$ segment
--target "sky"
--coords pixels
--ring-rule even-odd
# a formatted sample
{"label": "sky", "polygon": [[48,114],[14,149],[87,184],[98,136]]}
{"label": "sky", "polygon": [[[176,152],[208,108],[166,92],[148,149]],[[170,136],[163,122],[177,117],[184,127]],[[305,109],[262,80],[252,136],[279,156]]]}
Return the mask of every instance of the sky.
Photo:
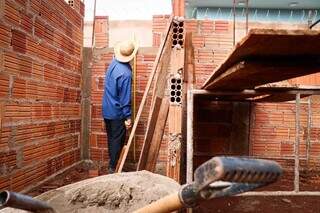
{"label": "sky", "polygon": [[[161,14],[171,14],[172,7],[171,4],[171,0],[96,0],[97,2],[96,16],[109,16],[109,20],[126,20],[130,19],[139,20],[145,20],[152,19],[152,15]],[[85,13],[85,20],[93,20],[94,0],[84,0],[86,10]]]}

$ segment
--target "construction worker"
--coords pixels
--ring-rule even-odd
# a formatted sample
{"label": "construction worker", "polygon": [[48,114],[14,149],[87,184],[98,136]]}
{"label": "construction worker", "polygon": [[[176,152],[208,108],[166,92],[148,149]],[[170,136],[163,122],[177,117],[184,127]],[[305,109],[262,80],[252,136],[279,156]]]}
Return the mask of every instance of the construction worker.
{"label": "construction worker", "polygon": [[136,41],[127,40],[117,44],[114,48],[114,58],[109,66],[105,76],[105,83],[102,104],[102,112],[106,127],[108,143],[109,159],[110,157],[109,168],[109,173],[114,173],[115,171],[118,159],[125,142],[126,132],[132,126],[131,117],[131,90],[132,70],[130,64],[130,62],[134,57],[138,49],[138,45]]}

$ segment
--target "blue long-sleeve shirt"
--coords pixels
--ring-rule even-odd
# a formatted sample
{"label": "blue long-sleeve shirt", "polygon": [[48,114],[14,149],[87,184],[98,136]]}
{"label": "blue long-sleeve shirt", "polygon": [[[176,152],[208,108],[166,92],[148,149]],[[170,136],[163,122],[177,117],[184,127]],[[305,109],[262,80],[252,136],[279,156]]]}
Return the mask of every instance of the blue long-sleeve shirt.
{"label": "blue long-sleeve shirt", "polygon": [[106,74],[105,79],[104,91],[102,103],[102,113],[104,118],[112,120],[121,119],[126,119],[131,117],[131,83],[132,73],[131,66],[127,63],[122,63],[118,61],[114,58],[109,67]]}

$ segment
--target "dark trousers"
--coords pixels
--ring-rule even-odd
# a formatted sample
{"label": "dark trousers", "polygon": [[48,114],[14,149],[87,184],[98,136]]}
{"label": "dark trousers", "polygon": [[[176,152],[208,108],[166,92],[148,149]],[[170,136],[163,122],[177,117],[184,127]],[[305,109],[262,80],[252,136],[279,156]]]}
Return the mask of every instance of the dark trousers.
{"label": "dark trousers", "polygon": [[114,169],[115,171],[118,160],[120,154],[123,147],[125,143],[126,134],[126,130],[124,122],[124,120],[114,120],[104,119],[106,126],[107,135],[108,143],[108,149],[110,161],[109,164],[109,168]]}

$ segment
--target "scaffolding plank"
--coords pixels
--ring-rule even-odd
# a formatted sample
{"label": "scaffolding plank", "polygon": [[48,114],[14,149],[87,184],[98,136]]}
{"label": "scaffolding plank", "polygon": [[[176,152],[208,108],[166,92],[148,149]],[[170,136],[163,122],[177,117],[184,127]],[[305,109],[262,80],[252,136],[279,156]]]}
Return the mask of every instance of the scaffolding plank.
{"label": "scaffolding plank", "polygon": [[[259,85],[260,82],[254,82],[250,81],[247,85],[245,76],[247,71],[243,68],[238,70],[234,70],[241,63],[249,60],[252,64],[256,61],[263,62],[263,60],[276,61],[281,65],[280,61],[285,60],[288,64],[289,68],[291,63],[295,63],[297,59],[301,60],[305,63],[308,61],[312,64],[318,64],[318,70],[319,72],[320,51],[319,53],[320,45],[320,31],[302,30],[284,30],[262,29],[252,29],[235,47],[227,58],[213,73],[208,79],[203,86],[204,89],[215,89],[219,78],[223,75],[224,84],[219,88],[224,89],[229,89],[230,86],[226,85],[226,79],[228,79],[228,84],[234,84],[234,80],[241,81],[242,87],[252,88],[253,84]],[[309,70],[309,63],[304,65],[308,65],[304,69],[296,70],[294,76],[293,74],[287,77],[296,76],[300,76],[316,72],[307,71]],[[263,79],[269,75],[268,70],[256,70],[254,75],[252,77]],[[262,84],[284,80],[285,73],[282,75],[276,75],[271,78],[269,77],[268,81],[262,81]],[[227,77],[226,72],[232,73],[233,77]],[[236,86],[231,86],[232,87],[238,89]],[[249,72],[253,72],[252,68]],[[230,71],[231,68],[234,71]]]}
{"label": "scaffolding plank", "polygon": [[[159,110],[159,114],[156,127],[155,127],[152,139],[152,143],[148,150],[146,157],[144,168],[146,170],[154,172],[156,167],[156,164],[158,157],[160,149],[161,143],[165,129],[167,121],[169,109],[169,102],[168,98],[164,98],[163,100],[162,98],[162,103],[160,108]],[[140,170],[139,166],[137,170]],[[140,167],[142,167],[141,164]]]}
{"label": "scaffolding plank", "polygon": [[155,168],[158,155],[163,135],[163,131],[166,121],[169,109],[168,105],[169,105],[165,92],[167,81],[167,77],[170,59],[171,53],[171,41],[169,38],[165,45],[164,50],[161,56],[161,60],[160,65],[158,68],[153,90],[152,94],[153,94],[146,132],[145,135],[144,141],[140,155],[137,170],[147,170],[153,172]]}
{"label": "scaffolding plank", "polygon": [[[274,102],[284,102],[291,101],[295,100],[296,96],[295,94],[288,94],[282,93],[284,94],[270,95],[269,95],[265,97],[258,99],[255,100],[255,102],[269,102],[267,103]],[[304,98],[309,96],[311,95],[301,95],[301,98]]]}
{"label": "scaffolding plank", "polygon": [[256,86],[261,85],[268,83],[280,81],[292,78],[306,75],[318,72],[320,71],[320,56],[319,60],[315,60],[306,58],[300,58],[280,59],[280,60],[272,58],[258,59],[252,59],[239,62],[229,68],[224,72],[211,81],[210,85],[205,89],[227,89],[231,90],[248,89],[254,89]]}

